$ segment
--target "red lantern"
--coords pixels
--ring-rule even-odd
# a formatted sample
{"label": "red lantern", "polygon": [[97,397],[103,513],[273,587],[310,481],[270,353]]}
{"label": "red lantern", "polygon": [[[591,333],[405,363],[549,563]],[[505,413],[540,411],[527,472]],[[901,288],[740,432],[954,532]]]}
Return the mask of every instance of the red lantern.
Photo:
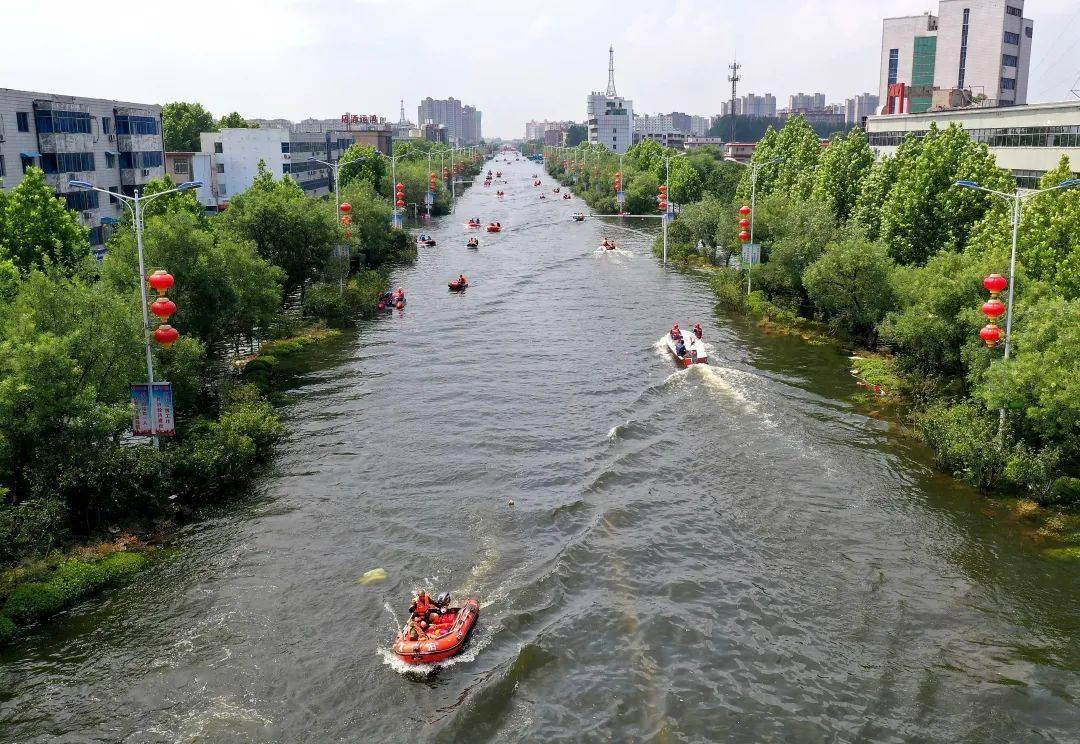
{"label": "red lantern", "polygon": [[981,309],[984,314],[992,320],[993,320],[1001,316],[1006,310],[1004,303],[995,298],[984,303]]}
{"label": "red lantern", "polygon": [[157,270],[147,280],[150,285],[159,293],[163,293],[174,285],[174,279],[172,275],[163,270]]}
{"label": "red lantern", "polygon": [[158,327],[153,334],[155,340],[160,344],[166,347],[171,346],[179,337],[178,331],[170,325],[165,324]]}
{"label": "red lantern", "polygon": [[352,224],[352,217],[349,215],[343,215],[341,218],[341,224],[347,226]]}
{"label": "red lantern", "polygon": [[396,189],[401,192],[404,188],[404,186],[402,183],[398,182],[396,185]]}
{"label": "red lantern", "polygon": [[1000,341],[1002,334],[1001,329],[997,326],[993,324],[988,324],[981,329],[979,334],[981,339],[990,347],[994,346]]}
{"label": "red lantern", "polygon": [[150,311],[156,316],[160,318],[165,322],[169,317],[176,312],[177,306],[173,301],[164,296],[158,296],[150,306]]}
{"label": "red lantern", "polygon": [[404,200],[400,199],[398,199],[394,204],[398,207],[404,207],[406,204]]}
{"label": "red lantern", "polygon": [[614,174],[615,178],[620,179],[622,178],[622,176],[621,172],[618,172],[618,171]]}
{"label": "red lantern", "polygon": [[341,204],[339,208],[341,212],[346,213],[350,212],[353,207],[347,202]]}
{"label": "red lantern", "polygon": [[345,238],[349,238],[353,237],[353,232],[350,230],[346,230],[344,234]]}
{"label": "red lantern", "polygon": [[748,216],[751,212],[750,207],[744,205],[739,209],[739,213],[744,216]]}
{"label": "red lantern", "polygon": [[999,293],[1005,290],[1008,286],[1008,280],[999,274],[994,273],[986,277],[983,282],[985,288],[992,293]]}
{"label": "red lantern", "polygon": [[744,230],[739,233],[739,239],[743,242],[748,242],[750,239],[750,233]]}
{"label": "red lantern", "polygon": [[666,194],[667,190],[667,186],[662,184],[658,187],[659,192],[662,194]]}
{"label": "red lantern", "polygon": [[748,229],[750,226],[750,221],[744,218],[739,221],[739,227],[744,230]]}

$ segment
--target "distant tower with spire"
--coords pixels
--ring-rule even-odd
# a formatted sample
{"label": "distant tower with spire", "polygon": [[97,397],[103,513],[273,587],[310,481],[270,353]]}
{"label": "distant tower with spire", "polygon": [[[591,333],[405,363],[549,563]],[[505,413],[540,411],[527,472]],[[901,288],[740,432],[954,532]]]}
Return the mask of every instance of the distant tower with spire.
{"label": "distant tower with spire", "polygon": [[601,144],[613,152],[624,153],[633,145],[634,118],[632,101],[619,96],[616,89],[614,74],[614,45],[609,45],[608,83],[605,92],[595,91],[587,96],[587,117],[588,139],[590,143]]}
{"label": "distant tower with spire", "polygon": [[399,124],[405,124],[409,123],[405,116],[405,112],[403,99],[400,99],[400,107]]}

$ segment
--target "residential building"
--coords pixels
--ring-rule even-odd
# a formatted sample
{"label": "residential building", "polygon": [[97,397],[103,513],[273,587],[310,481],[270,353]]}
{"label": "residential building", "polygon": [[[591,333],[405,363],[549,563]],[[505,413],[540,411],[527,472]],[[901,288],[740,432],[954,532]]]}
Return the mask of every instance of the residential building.
{"label": "residential building", "polygon": [[820,109],[783,109],[778,112],[778,118],[785,119],[797,115],[805,118],[809,124],[823,124],[828,126],[841,127],[845,124],[845,114],[842,107],[834,105],[824,107]]}
{"label": "residential building", "polygon": [[554,129],[560,131],[568,129],[576,123],[572,121],[552,121],[544,120],[542,121],[532,120],[526,123],[525,132],[525,141],[530,141],[543,140],[547,131]]}
{"label": "residential building", "polygon": [[920,113],[930,109],[963,106],[1006,106],[1026,103],[1034,22],[1023,16],[1023,0],[940,0],[937,14],[884,19],[879,75],[879,96],[883,111],[891,113]]}
{"label": "residential building", "polygon": [[671,122],[672,127],[674,132],[691,133],[691,115],[679,112],[673,112],[667,115]]}
{"label": "residential building", "polygon": [[550,128],[544,131],[543,140],[546,146],[560,147],[565,145],[567,134],[567,128]]}
{"label": "residential building", "polygon": [[441,124],[437,124],[430,122],[426,122],[421,128],[422,138],[432,142],[446,144],[450,144],[448,128]]}
{"label": "residential building", "polygon": [[866,128],[870,144],[880,156],[891,155],[909,132],[922,137],[934,121],[942,129],[954,123],[962,125],[976,141],[986,143],[996,159],[998,166],[1010,170],[1021,187],[1035,187],[1043,174],[1057,166],[1062,155],[1068,155],[1074,172],[1080,172],[1080,100],[1063,102],[1026,105],[1011,107],[973,108],[873,116],[867,119]]}
{"label": "residential building", "polygon": [[743,115],[753,117],[763,118],[776,116],[777,108],[776,98],[771,93],[767,93],[762,96],[750,93],[741,98],[741,106]]}
{"label": "residential building", "polygon": [[461,144],[468,145],[479,144],[482,139],[482,113],[474,107],[470,105],[465,105],[462,110],[462,139]]}
{"label": "residential building", "polygon": [[634,143],[636,144],[645,140],[652,140],[664,146],[679,149],[683,149],[688,136],[686,133],[672,130],[667,131],[653,132],[634,131]]}
{"label": "residential building", "polygon": [[732,142],[724,144],[724,157],[733,159],[742,162],[749,162],[754,154],[757,144],[756,142]]}
{"label": "residential building", "polygon": [[701,147],[712,146],[723,147],[726,143],[726,138],[722,137],[696,136],[688,136],[684,142],[684,149],[689,150],[695,149]]}
{"label": "residential building", "polygon": [[735,115],[736,116],[743,115],[743,99],[737,98],[732,101],[723,101],[721,105],[720,118]]}
{"label": "residential building", "polygon": [[877,114],[878,110],[879,100],[878,96],[868,93],[864,93],[852,98],[846,99],[844,106],[845,123],[851,125],[861,125],[864,118]]}
{"label": "residential building", "polygon": [[613,48],[609,48],[609,77],[606,92],[591,92],[587,98],[587,126],[589,142],[602,144],[613,152],[624,153],[634,144],[634,117],[632,101],[618,95],[615,88],[614,75]]}
{"label": "residential building", "polygon": [[155,105],[0,88],[0,187],[10,189],[19,184],[28,168],[35,166],[44,170],[47,184],[78,213],[84,226],[89,229],[91,245],[103,247],[111,227],[123,214],[124,207],[120,200],[91,191],[75,189],[68,185],[72,179],[88,181],[103,189],[130,195],[150,181],[165,174],[161,127],[161,107]]}
{"label": "residential building", "polygon": [[691,116],[691,121],[689,133],[694,136],[701,137],[706,135],[710,126],[710,121],[708,117],[693,115],[695,116]]}
{"label": "residential building", "polygon": [[452,97],[442,100],[427,98],[423,99],[418,107],[418,121],[420,128],[429,123],[445,126],[448,143],[456,146],[480,143],[481,135],[481,113],[473,107],[463,105],[461,101]]}
{"label": "residential building", "polygon": [[821,93],[805,94],[800,92],[789,96],[788,111],[811,110],[826,110],[826,99],[825,94]]}
{"label": "residential building", "polygon": [[354,141],[349,131],[298,132],[281,129],[265,129],[261,128],[229,128],[200,134],[201,152],[209,156],[210,180],[196,193],[203,204],[212,209],[218,208],[232,196],[249,188],[257,174],[261,161],[275,178],[290,175],[308,195],[319,197],[331,194],[333,186],[330,169],[323,165],[307,160],[311,156],[327,162],[335,162]]}

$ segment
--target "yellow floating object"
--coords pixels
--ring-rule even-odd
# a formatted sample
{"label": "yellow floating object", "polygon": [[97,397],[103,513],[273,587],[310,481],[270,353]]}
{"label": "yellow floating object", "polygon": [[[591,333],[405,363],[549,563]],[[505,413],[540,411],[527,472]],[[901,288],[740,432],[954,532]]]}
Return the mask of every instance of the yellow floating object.
{"label": "yellow floating object", "polygon": [[361,578],[356,582],[362,585],[367,585],[385,580],[388,578],[388,574],[386,570],[382,568],[377,568],[365,572]]}

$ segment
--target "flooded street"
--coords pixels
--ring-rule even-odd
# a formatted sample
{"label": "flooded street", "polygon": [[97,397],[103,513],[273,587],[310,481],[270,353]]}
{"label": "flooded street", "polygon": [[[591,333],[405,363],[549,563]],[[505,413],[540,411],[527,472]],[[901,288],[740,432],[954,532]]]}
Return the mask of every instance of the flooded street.
{"label": "flooded street", "polygon": [[[1069,564],[1045,560],[1014,528],[995,519],[971,493],[932,468],[923,449],[856,407],[844,355],[794,339],[767,337],[746,320],[717,315],[706,279],[662,267],[650,251],[656,223],[570,218],[583,202],[558,198],[539,165],[498,163],[507,183],[470,188],[431,230],[438,242],[393,278],[408,293],[408,308],[363,323],[323,350],[289,391],[287,440],[251,498],[184,532],[169,555],[131,585],[87,603],[0,656],[0,740],[16,742],[701,741],[1075,741],[1080,725],[1080,578]],[[414,586],[481,599],[480,623],[465,654],[431,675],[405,674],[388,649]],[[711,364],[678,371],[659,342],[673,322],[703,324]],[[479,251],[465,249],[470,217],[503,222],[503,234],[481,233]],[[450,294],[445,283],[462,272],[471,282],[466,292]],[[358,577],[384,567],[389,580],[363,587]],[[618,252],[596,252],[605,234],[620,242]],[[539,201],[532,174],[543,177],[548,198]]]}

